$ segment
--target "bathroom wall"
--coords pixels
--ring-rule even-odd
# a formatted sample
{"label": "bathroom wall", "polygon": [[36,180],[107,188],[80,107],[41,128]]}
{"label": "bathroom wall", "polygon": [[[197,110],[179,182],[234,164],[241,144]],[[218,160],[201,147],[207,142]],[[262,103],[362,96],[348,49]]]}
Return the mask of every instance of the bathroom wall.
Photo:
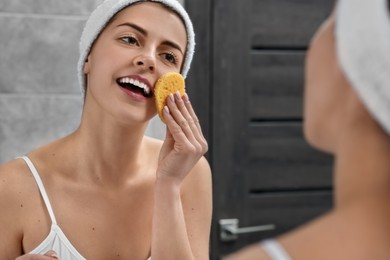
{"label": "bathroom wall", "polygon": [[[78,56],[78,43],[82,29],[88,15],[102,0],[63,0],[1,0],[0,7],[0,164],[17,156],[22,155],[44,144],[70,133],[78,127],[83,102],[77,80],[76,67]],[[162,139],[165,134],[164,127],[158,118],[154,118],[147,131],[147,135]]]}

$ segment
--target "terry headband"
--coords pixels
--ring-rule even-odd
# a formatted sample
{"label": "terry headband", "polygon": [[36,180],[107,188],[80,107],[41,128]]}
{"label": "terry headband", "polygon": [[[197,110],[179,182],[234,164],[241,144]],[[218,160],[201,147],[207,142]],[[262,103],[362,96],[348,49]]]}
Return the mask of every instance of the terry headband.
{"label": "terry headband", "polygon": [[388,0],[339,0],[336,12],[336,44],[340,66],[349,81],[368,110],[372,115],[382,126],[389,135],[390,133],[390,18],[388,4]]}
{"label": "terry headband", "polygon": [[93,44],[110,20],[114,16],[123,9],[137,2],[158,2],[168,7],[178,14],[184,22],[187,34],[187,45],[181,73],[185,79],[189,69],[193,57],[195,46],[195,34],[193,28],[193,26],[188,14],[182,6],[177,0],[105,0],[93,11],[87,21],[81,36],[79,47],[80,55],[77,68],[78,72],[78,77],[82,92],[84,93],[86,87],[85,83],[86,79],[83,69],[84,65]]}

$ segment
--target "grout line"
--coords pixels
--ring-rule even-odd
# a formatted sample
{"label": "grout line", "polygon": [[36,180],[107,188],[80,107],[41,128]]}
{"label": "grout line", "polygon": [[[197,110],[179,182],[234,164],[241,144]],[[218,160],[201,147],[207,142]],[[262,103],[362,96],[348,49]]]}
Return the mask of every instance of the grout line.
{"label": "grout line", "polygon": [[58,94],[54,93],[50,94],[40,93],[29,93],[25,94],[17,93],[0,93],[0,98],[4,98],[2,97],[9,98],[78,98],[82,99],[82,95],[80,94],[66,94],[60,93]]}

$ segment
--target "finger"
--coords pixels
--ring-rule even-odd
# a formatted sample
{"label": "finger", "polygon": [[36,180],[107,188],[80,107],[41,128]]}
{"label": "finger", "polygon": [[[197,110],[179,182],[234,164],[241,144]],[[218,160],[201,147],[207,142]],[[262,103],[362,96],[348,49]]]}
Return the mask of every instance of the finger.
{"label": "finger", "polygon": [[202,129],[200,125],[198,117],[196,115],[194,110],[192,106],[189,98],[186,92],[183,97],[184,104],[188,113],[190,118],[191,118],[193,123],[197,130],[198,131],[194,131],[196,139],[200,142],[202,143],[206,142],[206,140],[203,135]]}
{"label": "finger", "polygon": [[160,161],[161,160],[167,155],[174,145],[175,140],[174,139],[167,125],[166,126],[166,132],[165,139],[163,143],[159,157]]}
{"label": "finger", "polygon": [[166,126],[166,135],[165,139],[169,140],[173,140],[173,138],[172,134],[169,130],[168,126]]}
{"label": "finger", "polygon": [[185,135],[191,143],[195,144],[196,140],[195,136],[194,138],[193,130],[187,119],[184,116],[186,113],[189,117],[189,114],[185,107],[184,103],[180,95],[180,93],[176,93],[175,95],[170,95],[168,104],[170,113],[177,125],[179,125],[181,129],[184,133]]}
{"label": "finger", "polygon": [[200,122],[195,112],[189,99],[189,97],[187,93],[186,92],[183,98],[185,104],[188,111],[194,122],[198,128],[199,131],[202,132]]}
{"label": "finger", "polygon": [[198,142],[194,138],[191,132],[191,137],[189,137],[185,134],[183,129],[182,128],[175,120],[169,112],[169,108],[165,106],[164,111],[164,117],[167,124],[168,128],[171,133],[174,140],[175,140],[174,149],[177,152],[184,152],[183,156],[184,155],[187,154],[187,155],[191,154],[196,156],[203,155],[207,149],[207,147],[205,151],[204,146],[203,146]]}
{"label": "finger", "polygon": [[[188,109],[189,106],[192,110],[193,111],[191,104],[189,103],[189,99],[187,94],[186,94],[182,97],[181,97],[179,92],[178,91],[175,95],[176,103],[178,108],[182,114],[185,119],[186,119],[188,124],[192,130],[194,134],[199,133],[199,129],[195,122],[194,118],[193,117],[190,113]],[[195,113],[193,113],[197,121],[198,121],[197,117],[196,117]]]}
{"label": "finger", "polygon": [[181,127],[175,120],[172,115],[170,109],[169,110],[168,106],[165,106],[163,110],[165,121],[168,129],[167,130],[167,134],[166,138],[170,137],[173,138],[176,143],[186,143],[188,140],[187,136],[186,136]]}
{"label": "finger", "polygon": [[188,96],[186,92],[185,95],[183,97],[184,104],[189,117],[192,119],[192,122],[191,122],[193,126],[192,129],[196,128],[196,132],[194,129],[193,132],[195,137],[201,145],[204,150],[204,152],[206,152],[208,148],[207,147],[207,142],[204,136],[198,119],[195,113]]}
{"label": "finger", "polygon": [[58,258],[57,254],[48,254],[50,251],[44,255],[32,254],[23,255],[21,256],[16,258],[15,260],[49,260],[58,259]]}
{"label": "finger", "polygon": [[52,250],[49,251],[43,255],[48,256],[54,259],[58,259],[58,256],[56,252]]}

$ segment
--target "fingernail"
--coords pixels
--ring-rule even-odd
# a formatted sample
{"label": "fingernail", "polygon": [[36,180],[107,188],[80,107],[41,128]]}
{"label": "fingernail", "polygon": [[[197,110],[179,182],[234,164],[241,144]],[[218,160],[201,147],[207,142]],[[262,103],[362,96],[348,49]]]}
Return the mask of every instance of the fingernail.
{"label": "fingernail", "polygon": [[164,106],[164,109],[165,113],[169,114],[169,108],[166,106]]}
{"label": "fingernail", "polygon": [[189,98],[188,94],[186,92],[184,95],[186,101],[189,102],[190,101]]}
{"label": "fingernail", "polygon": [[53,258],[54,258],[58,259],[58,255],[56,253],[52,253],[50,256]]}
{"label": "fingernail", "polygon": [[174,97],[172,93],[168,95],[170,96],[169,97],[172,102],[176,101],[174,99]]}
{"label": "fingernail", "polygon": [[181,95],[179,91],[178,91],[175,93],[177,100],[181,100]]}

